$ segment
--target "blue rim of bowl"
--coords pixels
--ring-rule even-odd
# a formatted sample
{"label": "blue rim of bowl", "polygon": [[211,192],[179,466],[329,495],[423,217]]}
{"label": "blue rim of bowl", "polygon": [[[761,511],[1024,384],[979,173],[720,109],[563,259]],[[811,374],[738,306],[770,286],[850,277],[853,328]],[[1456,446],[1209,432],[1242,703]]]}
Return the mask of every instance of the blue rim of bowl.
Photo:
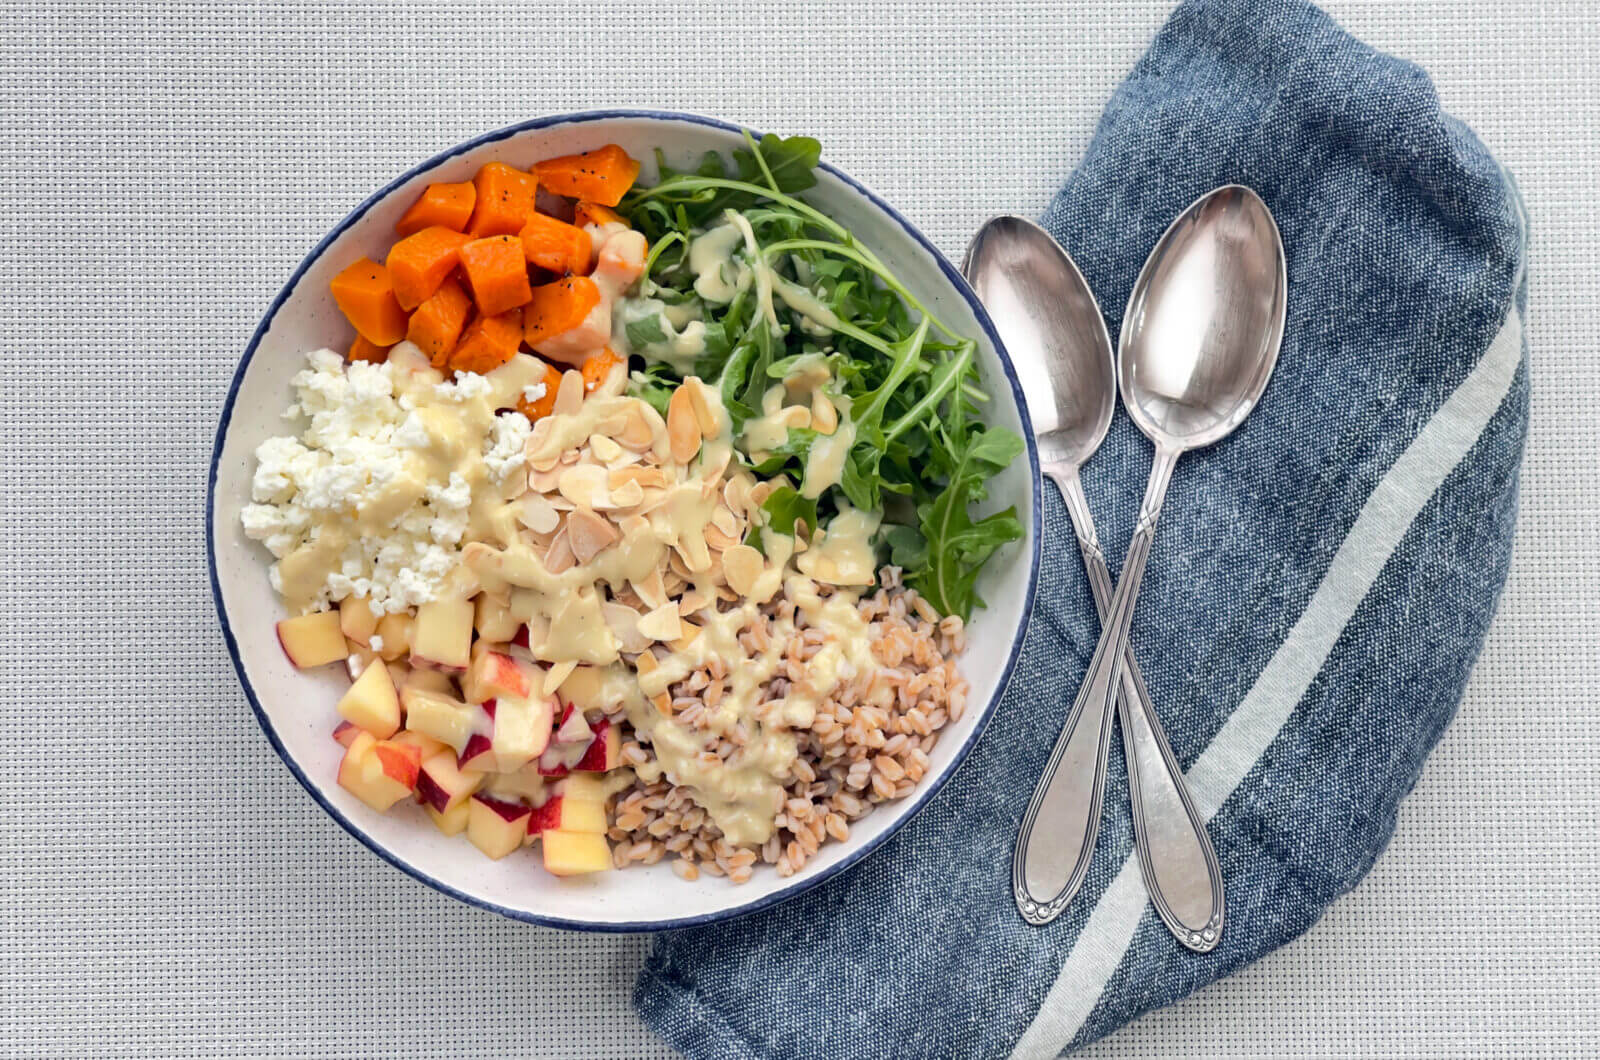
{"label": "blue rim of bowl", "polygon": [[751,902],[710,913],[662,921],[603,922],[567,919],[510,908],[465,892],[425,872],[385,847],[326,799],[288,751],[262,707],[244,666],[224,603],[217,569],[215,539],[215,492],[223,444],[243,377],[263,337],[307,270],[350,227],[407,181],[461,154],[527,131],[606,120],[637,119],[696,124],[741,135],[748,127],[703,115],[645,109],[606,109],[535,118],[484,134],[444,151],[411,168],[358,205],[306,255],[273,301],[250,339],[229,386],[215,437],[207,484],[206,531],[207,563],[216,611],[230,657],[257,720],[275,751],[308,794],[344,829],[385,862],[422,883],[463,902],[518,921],[562,929],[604,933],[644,933],[693,927],[736,918],[788,901],[851,869],[894,835],[936,795],[959,768],[984,731],[1012,677],[1031,616],[1042,555],[1042,494],[1039,460],[1026,403],[1017,375],[1002,341],[980,300],[959,271],[908,219],[876,193],[826,161],[817,167],[851,188],[896,222],[916,244],[928,253],[967,303],[996,352],[1019,414],[1029,467],[1033,538],[1025,608],[994,693],[945,772],[917,790],[892,826],[836,863],[811,875],[799,874],[790,885]]}

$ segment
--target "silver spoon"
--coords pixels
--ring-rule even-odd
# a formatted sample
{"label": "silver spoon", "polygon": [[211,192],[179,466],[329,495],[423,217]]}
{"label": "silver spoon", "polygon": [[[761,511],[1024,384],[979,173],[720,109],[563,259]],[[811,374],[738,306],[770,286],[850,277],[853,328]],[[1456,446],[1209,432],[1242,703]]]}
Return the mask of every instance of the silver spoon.
{"label": "silver spoon", "polygon": [[[1079,467],[1097,450],[1107,431],[1116,403],[1115,362],[1099,305],[1072,259],[1043,229],[1021,218],[1004,216],[989,220],[969,244],[963,271],[991,312],[1022,379],[1045,474],[1057,483],[1074,526],[1096,604],[1102,617],[1112,598],[1112,584],[1079,476]],[[1134,658],[1129,651],[1117,701],[1128,768],[1136,838],[1147,887],[1160,917],[1183,943],[1204,952],[1219,941],[1224,907],[1222,879],[1216,856],[1169,747]],[[1029,921],[1047,923],[1078,890],[1091,859],[1100,822],[1110,731],[1108,710],[1069,718],[1062,735],[1057,780],[1026,845],[1019,844],[1013,866],[1014,892]],[[1058,892],[1060,896],[1042,908],[1029,894]]]}
{"label": "silver spoon", "polygon": [[[1104,715],[1117,694],[1134,606],[1171,473],[1181,452],[1218,442],[1240,424],[1262,394],[1278,355],[1286,309],[1285,253],[1271,213],[1251,189],[1228,185],[1201,198],[1175,219],[1152,252],[1135,285],[1123,323],[1117,368],[1121,396],[1135,424],[1156,444],[1155,460],[1119,582],[1102,624],[1102,633],[1070,717]],[[1065,733],[1036,789],[1018,837],[1019,850],[1029,849],[1043,807],[1056,805],[1061,761],[1069,736]],[[1025,872],[1020,903],[1025,918],[1051,920],[1066,903],[1050,886],[1035,891]],[[1195,948],[1215,943],[1221,928],[1206,926],[1185,942]],[[1153,775],[1156,763],[1139,753],[1130,757],[1130,774]],[[1151,876],[1156,876],[1160,865],[1144,866]]]}

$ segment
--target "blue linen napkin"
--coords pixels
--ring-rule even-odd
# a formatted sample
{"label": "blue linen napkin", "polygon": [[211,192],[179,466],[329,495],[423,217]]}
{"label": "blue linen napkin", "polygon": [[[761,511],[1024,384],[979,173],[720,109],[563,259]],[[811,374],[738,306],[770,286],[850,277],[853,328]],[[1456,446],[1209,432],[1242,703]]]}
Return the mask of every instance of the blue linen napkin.
{"label": "blue linen napkin", "polygon": [[[1062,917],[1043,929],[1026,926],[1013,906],[1008,873],[1018,822],[1095,646],[1099,626],[1067,518],[1054,489],[1046,489],[1044,571],[1022,658],[981,744],[937,798],[874,856],[840,878],[761,915],[658,937],[634,995],[644,1021],[689,1057],[1043,1057],[1094,1040],[1149,1009],[1168,1004],[1294,938],[1367,872],[1393,832],[1396,809],[1453,713],[1506,577],[1528,412],[1523,215],[1511,182],[1468,130],[1443,113],[1422,71],[1364,46],[1303,0],[1193,0],[1180,6],[1110,102],[1084,158],[1043,218],[1092,281],[1114,336],[1139,266],[1169,221],[1202,192],[1231,181],[1255,187],[1276,214],[1287,250],[1290,299],[1282,356],[1262,403],[1235,436],[1184,459],[1172,481],[1132,633],[1156,705],[1210,828],[1226,879],[1229,919],[1220,947],[1204,957],[1182,950],[1149,908],[1133,846],[1119,742],[1115,742],[1105,818],[1088,882]],[[1083,473],[1102,539],[1114,556],[1126,545],[1152,452],[1120,411],[1105,445]]]}

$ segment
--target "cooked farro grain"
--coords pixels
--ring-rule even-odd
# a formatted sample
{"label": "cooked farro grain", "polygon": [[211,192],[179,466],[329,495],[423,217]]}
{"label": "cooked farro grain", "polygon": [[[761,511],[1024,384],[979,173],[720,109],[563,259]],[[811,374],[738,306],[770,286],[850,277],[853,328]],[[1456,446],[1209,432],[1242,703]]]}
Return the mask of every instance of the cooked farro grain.
{"label": "cooked farro grain", "polygon": [[[777,816],[778,829],[761,847],[734,847],[687,792],[664,779],[649,785],[640,780],[616,799],[610,831],[616,865],[653,864],[671,854],[674,873],[686,880],[697,879],[701,871],[739,883],[749,880],[758,864],[773,865],[781,877],[797,873],[825,842],[848,840],[851,823],[869,815],[878,803],[907,796],[927,773],[939,730],[966,711],[967,684],[953,662],[965,647],[966,633],[960,616],[942,616],[915,591],[902,587],[900,570],[888,566],[880,572],[880,589],[857,602],[859,613],[868,626],[877,669],[849,676],[817,709],[811,726],[795,732],[799,752],[786,786],[788,795]],[[704,729],[724,692],[725,664],[718,658],[669,689],[678,722]],[[782,650],[784,661],[760,695],[768,720],[825,640],[825,631],[802,627]],[[772,617],[804,622],[793,600],[781,595],[765,608],[765,618],[748,626],[738,638],[748,652],[761,652],[772,640]],[[747,744],[748,734],[739,727],[704,755],[724,760]],[[622,759],[637,766],[652,758],[650,746],[629,738],[622,747]],[[892,690],[887,709],[869,703],[878,692]]]}

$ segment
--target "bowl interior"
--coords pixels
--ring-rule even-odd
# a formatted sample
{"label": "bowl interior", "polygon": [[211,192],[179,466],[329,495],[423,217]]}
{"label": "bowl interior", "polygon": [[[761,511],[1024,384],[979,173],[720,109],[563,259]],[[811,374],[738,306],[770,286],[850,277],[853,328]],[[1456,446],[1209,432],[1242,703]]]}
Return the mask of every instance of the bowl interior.
{"label": "bowl interior", "polygon": [[950,266],[901,218],[837,171],[825,170],[807,197],[852,229],[945,321],[978,337],[989,418],[1029,438],[1028,452],[995,481],[989,507],[1017,506],[1027,537],[1006,547],[985,570],[979,589],[989,605],[972,623],[968,650],[958,664],[972,685],[967,714],[947,727],[932,757],[932,769],[912,797],[885,805],[853,826],[849,842],[826,844],[801,873],[786,880],[764,871],[740,887],[706,875],[694,883],[679,880],[666,863],[565,881],[547,875],[530,849],[490,862],[459,837],[444,837],[416,807],[401,805],[387,815],[375,813],[337,785],[334,777],[342,748],[329,736],[336,719],[332,705],[348,684],[341,667],[296,671],[277,645],[272,624],[286,613],[266,578],[270,555],[243,535],[239,520],[255,465],[254,450],[265,438],[290,431],[281,417],[305,352],[322,347],[342,349],[352,335],[328,293],[329,280],[361,254],[382,260],[399,216],[430,181],[467,181],[482,163],[497,159],[525,166],[541,158],[617,143],[646,164],[642,179],[653,179],[658,146],[672,165],[688,165],[710,149],[726,153],[743,142],[734,127],[691,116],[607,113],[536,121],[471,142],[414,170],[359,208],[313,251],[275,301],[242,362],[219,427],[209,518],[214,585],[223,629],[246,691],[270,739],[307,789],[349,831],[396,866],[457,897],[523,919],[560,926],[605,930],[652,930],[745,912],[799,893],[866,854],[933,793],[976,738],[1011,668],[1030,606],[1037,564],[1038,497],[1036,460],[1014,375],[976,302]]}

